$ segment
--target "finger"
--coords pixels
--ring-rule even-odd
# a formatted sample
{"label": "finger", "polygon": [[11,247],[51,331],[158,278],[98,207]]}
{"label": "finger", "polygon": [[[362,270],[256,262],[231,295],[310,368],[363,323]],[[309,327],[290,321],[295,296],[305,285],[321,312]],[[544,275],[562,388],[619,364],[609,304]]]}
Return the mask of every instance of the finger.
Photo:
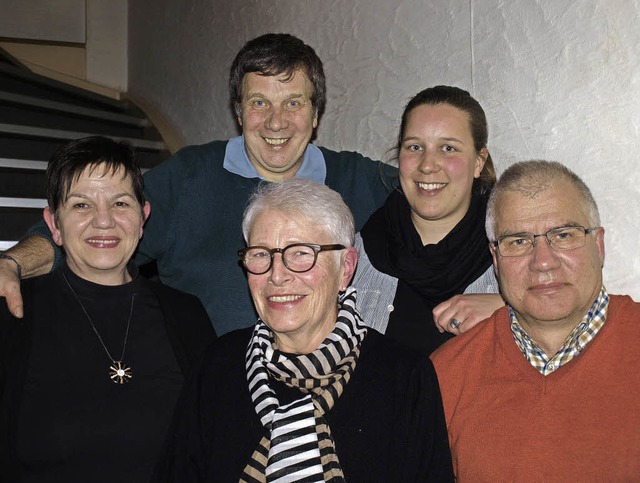
{"label": "finger", "polygon": [[435,306],[432,311],[434,315],[434,319],[438,318],[447,310],[451,307],[452,303],[452,299],[448,299]]}
{"label": "finger", "polygon": [[23,309],[22,299],[21,296],[18,300],[18,301],[7,299],[7,306],[12,315],[17,318],[23,318],[24,314]]}
{"label": "finger", "polygon": [[22,318],[24,314],[23,301],[20,290],[20,284],[14,284],[16,285],[8,289],[6,295],[5,293],[7,307],[13,316],[18,318]]}
{"label": "finger", "polygon": [[459,332],[462,333],[469,330],[480,323],[480,322],[484,319],[475,317],[475,318],[471,317],[471,318],[466,319],[464,324],[459,327]]}
{"label": "finger", "polygon": [[449,323],[448,325],[451,330],[450,331],[450,332],[455,333],[460,333],[460,330],[463,323],[463,321],[459,319],[453,318],[452,318]]}
{"label": "finger", "polygon": [[437,317],[434,310],[434,321],[436,324],[436,326],[441,333],[446,332],[457,334],[459,332],[449,324],[454,320],[463,320],[463,319],[453,305],[449,305],[446,310],[442,311]]}

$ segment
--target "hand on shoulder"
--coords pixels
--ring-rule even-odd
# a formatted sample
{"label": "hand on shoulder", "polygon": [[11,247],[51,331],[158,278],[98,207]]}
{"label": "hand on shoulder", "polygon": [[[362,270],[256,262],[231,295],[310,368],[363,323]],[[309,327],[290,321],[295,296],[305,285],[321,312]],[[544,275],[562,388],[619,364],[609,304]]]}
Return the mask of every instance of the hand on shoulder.
{"label": "hand on shoulder", "polygon": [[8,309],[16,318],[23,318],[23,303],[20,288],[20,280],[18,273],[17,263],[11,259],[5,258],[0,258],[0,297],[5,297]]}

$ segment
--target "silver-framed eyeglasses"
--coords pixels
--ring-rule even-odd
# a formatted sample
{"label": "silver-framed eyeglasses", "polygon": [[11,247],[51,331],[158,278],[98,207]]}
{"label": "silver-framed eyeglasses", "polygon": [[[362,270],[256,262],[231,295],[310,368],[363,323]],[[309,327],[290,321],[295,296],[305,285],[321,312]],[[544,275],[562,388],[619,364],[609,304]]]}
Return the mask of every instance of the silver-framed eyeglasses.
{"label": "silver-framed eyeglasses", "polygon": [[531,252],[536,244],[536,238],[544,237],[549,245],[556,250],[571,250],[585,246],[587,236],[599,227],[594,227],[586,228],[582,226],[565,226],[553,228],[543,234],[521,233],[511,234],[500,237],[492,244],[502,257],[516,257],[523,256]]}
{"label": "silver-framed eyeglasses", "polygon": [[249,272],[256,275],[264,274],[270,270],[273,264],[273,257],[275,253],[280,253],[282,257],[282,261],[286,268],[295,273],[301,273],[309,271],[315,266],[317,259],[319,253],[323,251],[342,250],[348,247],[340,244],[332,244],[324,245],[305,243],[295,243],[282,248],[276,248],[270,249],[263,246],[252,246],[241,249],[237,252],[245,269]]}

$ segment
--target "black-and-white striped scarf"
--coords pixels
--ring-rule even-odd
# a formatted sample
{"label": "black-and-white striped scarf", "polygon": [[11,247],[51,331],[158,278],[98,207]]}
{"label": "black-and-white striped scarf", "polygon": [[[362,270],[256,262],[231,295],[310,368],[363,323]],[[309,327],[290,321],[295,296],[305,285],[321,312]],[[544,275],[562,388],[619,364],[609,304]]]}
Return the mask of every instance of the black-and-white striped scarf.
{"label": "black-and-white striped scarf", "polygon": [[[270,431],[270,439],[263,436],[240,478],[240,482],[344,482],[344,476],[338,460],[330,430],[323,415],[330,410],[345,388],[355,368],[360,351],[360,344],[368,332],[355,306],[355,289],[349,288],[341,298],[337,320],[334,329],[314,352],[292,357],[273,349],[273,334],[263,321],[258,320],[246,355],[247,377],[251,396],[262,425]],[[270,378],[281,381],[291,387],[297,388],[306,395],[287,405],[281,407],[275,393],[268,384]]]}

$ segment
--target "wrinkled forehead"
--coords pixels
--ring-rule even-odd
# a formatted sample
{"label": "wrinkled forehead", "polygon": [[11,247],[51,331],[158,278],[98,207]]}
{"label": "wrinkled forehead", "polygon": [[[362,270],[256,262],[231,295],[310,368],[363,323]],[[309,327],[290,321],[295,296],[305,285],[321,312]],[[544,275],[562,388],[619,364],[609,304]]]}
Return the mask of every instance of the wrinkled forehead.
{"label": "wrinkled forehead", "polygon": [[248,243],[251,245],[270,242],[277,238],[280,243],[294,243],[298,242],[317,243],[328,231],[323,226],[316,223],[302,212],[294,210],[286,210],[270,208],[264,208],[254,216],[253,222],[249,228],[249,238]]}
{"label": "wrinkled forehead", "polygon": [[88,165],[81,170],[74,173],[70,180],[67,180],[63,195],[65,199],[77,186],[92,180],[98,180],[112,184],[124,184],[127,189],[133,191],[133,182],[131,177],[122,166],[109,166],[107,163],[99,162]]}
{"label": "wrinkled forehead", "polygon": [[496,236],[499,237],[507,234],[524,232],[541,233],[556,227],[571,225],[589,226],[589,213],[585,203],[578,190],[570,183],[559,181],[543,189],[517,189],[504,191],[497,200],[496,207]]}

